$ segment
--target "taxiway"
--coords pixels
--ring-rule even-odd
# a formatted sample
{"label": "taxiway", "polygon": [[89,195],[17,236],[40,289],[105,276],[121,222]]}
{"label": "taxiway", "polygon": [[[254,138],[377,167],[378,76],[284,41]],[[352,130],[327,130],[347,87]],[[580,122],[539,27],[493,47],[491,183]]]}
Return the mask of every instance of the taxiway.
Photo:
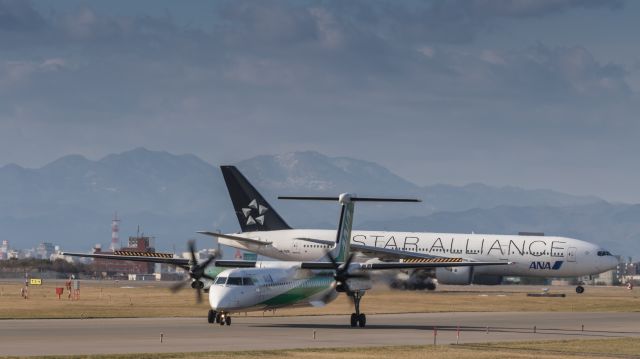
{"label": "taxiway", "polygon": [[208,324],[205,318],[143,318],[93,319],[5,320],[0,321],[0,355],[92,354],[175,352],[275,349],[323,347],[359,347],[393,345],[433,344],[434,327],[437,328],[437,344],[497,341],[623,337],[640,337],[640,313],[513,312],[495,313],[479,313],[446,313],[369,315],[367,328],[348,328],[346,316],[247,317],[235,316],[231,327]]}

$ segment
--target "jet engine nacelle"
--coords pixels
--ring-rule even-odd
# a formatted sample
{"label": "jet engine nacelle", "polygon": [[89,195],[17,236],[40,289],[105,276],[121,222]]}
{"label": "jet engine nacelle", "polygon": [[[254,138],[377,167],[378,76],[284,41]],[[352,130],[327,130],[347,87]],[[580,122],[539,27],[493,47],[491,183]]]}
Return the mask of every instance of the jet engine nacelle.
{"label": "jet engine nacelle", "polygon": [[473,267],[444,267],[442,268],[436,268],[436,278],[440,284],[463,285],[467,285],[472,283],[473,277]]}
{"label": "jet engine nacelle", "polygon": [[498,285],[502,284],[503,278],[503,276],[495,275],[481,275],[475,274],[473,277],[473,284],[484,285]]}

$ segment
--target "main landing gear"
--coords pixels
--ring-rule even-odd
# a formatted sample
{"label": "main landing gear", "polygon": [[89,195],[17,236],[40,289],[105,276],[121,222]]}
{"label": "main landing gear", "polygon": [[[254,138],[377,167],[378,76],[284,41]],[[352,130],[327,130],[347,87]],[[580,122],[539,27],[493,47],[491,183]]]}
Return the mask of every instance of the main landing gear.
{"label": "main landing gear", "polygon": [[227,313],[221,312],[219,313],[213,310],[209,310],[208,315],[208,323],[215,324],[213,323],[219,324],[222,326],[226,325],[229,326],[231,325],[231,316]]}
{"label": "main landing gear", "polygon": [[576,293],[581,294],[585,291],[584,287],[582,285],[578,285],[575,290],[576,290]]}
{"label": "main landing gear", "polygon": [[366,316],[364,313],[360,313],[360,301],[365,292],[363,291],[358,291],[347,294],[353,299],[355,308],[355,313],[351,313],[350,324],[351,327],[360,327],[362,328],[366,326]]}

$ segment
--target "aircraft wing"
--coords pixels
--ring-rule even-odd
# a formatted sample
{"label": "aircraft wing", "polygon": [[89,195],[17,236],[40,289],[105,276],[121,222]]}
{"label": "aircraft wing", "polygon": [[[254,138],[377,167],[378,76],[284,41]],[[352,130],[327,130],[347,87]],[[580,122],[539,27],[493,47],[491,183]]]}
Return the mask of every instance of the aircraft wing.
{"label": "aircraft wing", "polygon": [[[353,242],[349,245],[352,250],[360,252],[369,256],[388,259],[427,259],[442,258],[437,256],[427,254],[412,252],[407,250],[383,248],[383,247],[370,246],[359,244],[354,244]],[[295,239],[323,245],[331,246],[335,245],[335,241],[301,237],[295,238]]]}
{"label": "aircraft wing", "polygon": [[448,261],[429,261],[393,262],[371,263],[357,263],[352,265],[357,270],[378,270],[401,269],[414,269],[427,268],[450,267],[469,267],[484,266],[507,265],[513,264],[513,262],[481,262],[449,261],[456,258],[436,258],[439,259],[450,260]]}
{"label": "aircraft wing", "polygon": [[413,252],[405,250],[397,249],[393,249],[355,244],[351,243],[351,249],[362,253],[372,257],[394,258],[397,259],[428,259],[441,258],[441,257],[420,253]]}
{"label": "aircraft wing", "polygon": [[[459,258],[431,258],[427,259],[411,260],[400,262],[361,263],[354,263],[349,267],[355,270],[379,270],[402,269],[438,268],[439,267],[467,267],[484,266],[507,265],[513,264],[513,262],[502,261],[490,262],[476,262],[464,261]],[[328,262],[301,262],[301,268],[306,269],[335,269],[335,264]]]}
{"label": "aircraft wing", "polygon": [[155,253],[143,252],[129,252],[134,255],[101,254],[90,254],[82,253],[62,252],[61,255],[80,257],[96,258],[110,260],[119,260],[132,261],[156,263],[162,263],[174,265],[182,268],[189,269],[189,259],[155,256]]}
{"label": "aircraft wing", "polygon": [[[154,256],[155,253],[139,252],[128,252],[134,255],[95,254],[76,253],[66,252],[61,252],[62,255],[81,257],[97,258],[109,260],[114,260],[133,261],[153,263],[163,263],[177,266],[188,270],[190,260],[185,258],[177,258]],[[212,264],[217,267],[240,268],[252,268],[256,266],[256,261],[228,260],[214,260]]]}
{"label": "aircraft wing", "polygon": [[271,243],[273,242],[264,241],[243,237],[230,235],[207,231],[197,231],[196,233],[214,237],[219,237],[223,238],[237,241],[242,242],[249,244],[264,246],[273,244]]}

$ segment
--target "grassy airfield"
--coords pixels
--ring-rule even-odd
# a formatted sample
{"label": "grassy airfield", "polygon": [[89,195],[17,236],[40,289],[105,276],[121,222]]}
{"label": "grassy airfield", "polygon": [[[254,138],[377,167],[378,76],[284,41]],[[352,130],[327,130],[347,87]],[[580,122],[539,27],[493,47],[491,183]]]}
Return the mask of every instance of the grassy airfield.
{"label": "grassy airfield", "polygon": [[580,340],[527,342],[496,343],[434,346],[418,346],[359,348],[278,350],[255,351],[188,353],[168,353],[108,355],[74,356],[61,356],[31,357],[36,358],[117,358],[121,359],[150,358],[166,359],[171,358],[192,359],[213,358],[252,359],[256,358],[267,359],[289,358],[326,359],[346,358],[351,359],[376,359],[382,356],[411,359],[418,358],[448,359],[453,358],[469,359],[510,358],[528,358],[543,359],[593,357],[600,358],[640,358],[640,341],[635,338],[621,338],[619,339]]}
{"label": "grassy airfield", "polygon": [[[566,297],[551,297],[547,298],[527,297],[525,293],[539,293],[542,287],[530,286],[439,286],[436,291],[394,291],[381,286],[367,293],[363,300],[363,311],[369,314],[419,312],[493,312],[524,311],[593,312],[640,312],[640,289],[628,290],[621,287],[587,287],[584,294],[579,295],[574,292],[574,287],[550,287],[552,293],[565,293]],[[208,308],[205,294],[203,303],[196,306],[194,291],[189,288],[175,294],[169,293],[169,283],[114,281],[81,281],[80,301],[67,300],[67,291],[59,300],[55,294],[55,287],[64,287],[64,281],[44,281],[42,286],[29,286],[29,299],[20,298],[21,283],[16,281],[0,281],[0,319],[55,318],[161,317],[193,317],[206,315]],[[348,314],[353,311],[351,301],[343,294],[339,299],[323,308],[279,309],[274,315],[303,315]],[[261,312],[247,315],[263,316]],[[269,317],[275,313],[268,312]]]}

